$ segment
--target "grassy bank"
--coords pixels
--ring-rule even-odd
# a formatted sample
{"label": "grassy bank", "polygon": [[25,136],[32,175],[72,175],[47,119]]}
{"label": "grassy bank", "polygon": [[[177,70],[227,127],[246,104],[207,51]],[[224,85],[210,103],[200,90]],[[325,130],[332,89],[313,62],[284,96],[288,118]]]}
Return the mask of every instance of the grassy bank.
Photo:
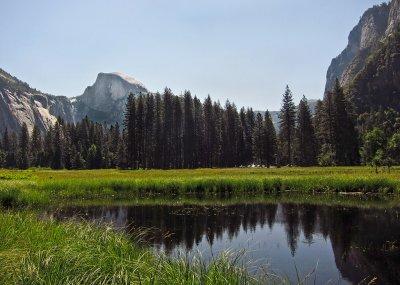
{"label": "grassy bank", "polygon": [[56,204],[46,207],[51,210],[56,210],[65,207],[69,207],[111,206],[174,206],[178,207],[185,206],[195,206],[207,208],[214,207],[222,207],[235,205],[256,204],[297,204],[308,205],[327,206],[354,207],[366,209],[370,208],[379,209],[388,209],[400,206],[400,195],[361,195],[342,195],[325,193],[317,194],[289,193],[254,195],[250,196],[246,195],[240,195],[222,198],[213,196],[208,198],[208,196],[200,198],[190,196],[176,197],[136,197],[129,199],[115,200],[103,199],[71,201],[65,201],[62,205]]}
{"label": "grassy bank", "polygon": [[165,257],[156,256],[150,250],[139,247],[122,234],[96,227],[90,224],[66,223],[60,224],[54,221],[39,221],[33,214],[21,213],[0,213],[0,284],[256,284],[255,279],[249,277],[243,269],[230,258],[222,256],[207,266],[199,261],[190,264],[185,260],[172,260]]}
{"label": "grassy bank", "polygon": [[[21,208],[39,206],[57,206],[68,204],[97,205],[114,203],[183,205],[194,204],[209,206],[243,203],[267,203],[286,202],[349,206],[382,207],[400,206],[400,195],[380,195],[378,200],[374,195],[361,195],[367,193],[400,194],[400,168],[393,169],[390,173],[384,172],[376,174],[373,169],[362,167],[344,168],[293,168],[271,169],[223,169],[127,171],[111,170],[71,171],[56,171],[44,169],[16,170],[0,170],[0,207]],[[285,283],[284,279],[255,280],[247,274],[245,268],[234,258],[223,255],[208,266],[201,261],[192,262],[155,255],[151,250],[140,246],[125,235],[106,228],[83,222],[71,221],[62,223],[50,220],[38,220],[37,214],[24,211],[18,213],[5,211],[0,213],[0,284],[228,284]],[[197,199],[207,195],[213,199]],[[337,195],[340,191],[350,195]]]}
{"label": "grassy bank", "polygon": [[334,193],[343,192],[350,193],[354,192],[371,193],[400,193],[400,168],[393,169],[390,173],[386,172],[376,173],[370,167],[338,167],[336,168],[292,168],[270,169],[210,169],[188,170],[151,170],[127,171],[113,170],[59,171],[34,169],[25,171],[9,170],[0,170],[0,204],[4,206],[18,206],[48,204],[64,201],[72,201],[102,199],[127,199],[143,195],[176,195],[189,194],[226,195],[294,192],[305,193]]}

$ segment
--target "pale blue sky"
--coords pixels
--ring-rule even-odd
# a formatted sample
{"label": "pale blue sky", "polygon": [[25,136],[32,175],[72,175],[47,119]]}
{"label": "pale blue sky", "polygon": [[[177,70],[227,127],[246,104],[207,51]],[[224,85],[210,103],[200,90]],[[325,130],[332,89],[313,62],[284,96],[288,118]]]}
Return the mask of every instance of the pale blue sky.
{"label": "pale blue sky", "polygon": [[187,88],[202,99],[208,94],[222,102],[229,98],[239,106],[251,106],[257,109],[278,110],[285,84],[290,84],[297,100],[304,94],[309,98],[321,98],[323,93],[326,72],[331,60],[346,46],[348,34],[366,9],[383,1],[369,0],[187,0],[42,0],[1,0],[0,29],[1,40],[0,49],[0,67],[27,82],[33,87],[52,94],[74,96],[82,94],[86,86],[91,85],[99,72],[122,71],[140,80],[150,91],[158,91],[167,86],[178,94]]}

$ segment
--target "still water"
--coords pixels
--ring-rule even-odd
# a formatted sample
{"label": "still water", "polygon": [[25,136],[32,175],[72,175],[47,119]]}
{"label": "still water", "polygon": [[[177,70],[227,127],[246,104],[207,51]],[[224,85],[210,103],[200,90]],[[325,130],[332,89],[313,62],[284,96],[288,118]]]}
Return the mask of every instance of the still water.
{"label": "still water", "polygon": [[241,204],[226,206],[113,206],[69,207],[47,213],[57,219],[81,218],[109,223],[115,227],[131,233],[141,229],[149,229],[144,240],[157,251],[161,251],[173,256],[185,254],[191,256],[200,252],[203,259],[208,262],[219,253],[226,250],[237,251],[246,250],[243,260],[249,267],[249,271],[262,268],[296,282],[298,275],[302,278],[315,271],[307,283],[314,284],[368,284],[371,280],[375,280],[373,284],[400,284],[400,209],[365,209],[354,207],[334,207],[296,204],[279,203],[275,204]]}

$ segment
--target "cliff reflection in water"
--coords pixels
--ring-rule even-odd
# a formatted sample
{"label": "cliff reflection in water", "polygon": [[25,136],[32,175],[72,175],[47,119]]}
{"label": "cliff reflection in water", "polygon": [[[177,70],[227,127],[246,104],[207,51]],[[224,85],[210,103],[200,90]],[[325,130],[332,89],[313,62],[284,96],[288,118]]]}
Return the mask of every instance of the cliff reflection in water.
{"label": "cliff reflection in water", "polygon": [[[240,249],[244,244],[255,250],[254,258],[266,258],[278,267],[286,266],[293,267],[293,256],[299,265],[320,263],[319,273],[323,281],[336,280],[335,272],[348,283],[356,284],[365,279],[377,278],[376,284],[400,284],[400,222],[398,209],[368,209],[290,204],[244,204],[219,207],[187,206],[162,206],[76,207],[66,208],[52,214],[59,219],[74,217],[111,222],[116,226],[133,232],[139,228],[151,229],[145,239],[157,248],[172,253],[178,249],[189,251],[193,249],[201,251],[206,259],[214,253],[209,250]],[[281,270],[290,277],[292,269]]]}

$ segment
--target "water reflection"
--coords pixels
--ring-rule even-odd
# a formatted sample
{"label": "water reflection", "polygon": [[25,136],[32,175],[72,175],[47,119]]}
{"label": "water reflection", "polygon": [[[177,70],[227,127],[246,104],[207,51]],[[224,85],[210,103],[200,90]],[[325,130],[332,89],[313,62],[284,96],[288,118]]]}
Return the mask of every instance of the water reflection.
{"label": "water reflection", "polygon": [[179,251],[191,252],[199,250],[206,259],[226,249],[239,249],[246,248],[250,250],[247,258],[254,261],[259,265],[269,264],[270,269],[291,279],[296,280],[295,264],[304,276],[317,265],[316,284],[325,284],[329,282],[344,284],[358,284],[363,281],[367,284],[376,277],[375,284],[400,284],[400,222],[398,209],[368,209],[292,204],[245,204],[240,205],[206,207],[202,206],[160,206],[70,207],[49,214],[59,219],[76,217],[113,223],[116,227],[125,229],[129,232],[142,228],[151,229],[145,238],[157,249],[173,254]]}

